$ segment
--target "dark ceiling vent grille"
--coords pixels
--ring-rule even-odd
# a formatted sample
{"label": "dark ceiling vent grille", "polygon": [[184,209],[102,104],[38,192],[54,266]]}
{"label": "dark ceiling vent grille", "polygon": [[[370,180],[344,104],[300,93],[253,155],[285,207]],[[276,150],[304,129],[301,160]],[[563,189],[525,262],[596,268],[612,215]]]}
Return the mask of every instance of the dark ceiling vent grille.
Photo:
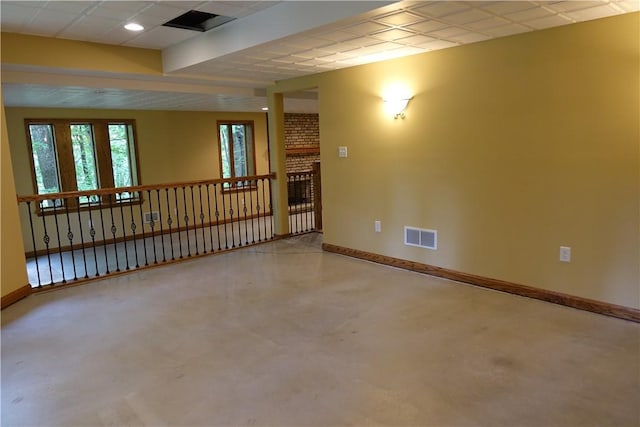
{"label": "dark ceiling vent grille", "polygon": [[190,30],[201,32],[205,32],[235,19],[236,18],[218,15],[194,10],[191,10],[163,24],[163,26],[171,27]]}

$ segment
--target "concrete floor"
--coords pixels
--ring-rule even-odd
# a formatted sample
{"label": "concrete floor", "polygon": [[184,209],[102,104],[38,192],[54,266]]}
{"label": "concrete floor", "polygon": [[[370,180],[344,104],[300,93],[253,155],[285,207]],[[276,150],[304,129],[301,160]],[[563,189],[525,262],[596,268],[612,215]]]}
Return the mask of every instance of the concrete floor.
{"label": "concrete floor", "polygon": [[131,274],[31,297],[2,311],[2,425],[118,426],[257,425],[286,426],[400,425],[445,426],[640,426],[640,325],[525,298],[508,295],[322,252],[319,235],[311,234]]}

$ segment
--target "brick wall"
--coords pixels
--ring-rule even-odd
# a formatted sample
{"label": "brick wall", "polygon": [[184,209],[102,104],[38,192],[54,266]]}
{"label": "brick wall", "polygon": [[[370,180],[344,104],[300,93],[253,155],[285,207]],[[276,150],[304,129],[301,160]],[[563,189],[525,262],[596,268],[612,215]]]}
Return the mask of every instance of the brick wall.
{"label": "brick wall", "polygon": [[[318,114],[286,113],[284,122],[285,144],[285,148],[289,149],[294,148],[306,148],[319,147],[319,118]],[[321,160],[319,154],[287,154],[286,159],[286,166],[287,172],[297,172],[311,170],[313,162]]]}

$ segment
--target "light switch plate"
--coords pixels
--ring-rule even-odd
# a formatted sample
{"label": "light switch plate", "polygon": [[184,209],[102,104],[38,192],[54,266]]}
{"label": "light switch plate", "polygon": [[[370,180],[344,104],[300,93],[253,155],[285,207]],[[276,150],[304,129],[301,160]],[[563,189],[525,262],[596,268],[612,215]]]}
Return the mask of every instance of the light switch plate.
{"label": "light switch plate", "polygon": [[338,149],[338,153],[340,158],[347,158],[348,156],[348,151],[346,146],[339,146]]}
{"label": "light switch plate", "polygon": [[560,249],[559,260],[562,262],[570,262],[571,260],[571,247],[561,246]]}

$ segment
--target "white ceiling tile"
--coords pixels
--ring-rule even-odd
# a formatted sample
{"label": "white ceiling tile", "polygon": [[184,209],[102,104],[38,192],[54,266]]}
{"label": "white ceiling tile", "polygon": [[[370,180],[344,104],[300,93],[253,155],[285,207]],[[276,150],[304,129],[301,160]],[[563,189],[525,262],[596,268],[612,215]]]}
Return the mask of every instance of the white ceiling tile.
{"label": "white ceiling tile", "polygon": [[151,4],[139,13],[136,17],[141,16],[149,16],[159,18],[165,21],[165,22],[173,19],[178,17],[187,12],[190,9],[185,9],[167,6],[163,4]]}
{"label": "white ceiling tile", "polygon": [[433,36],[444,39],[457,35],[462,34],[468,32],[464,29],[459,27],[449,27],[431,32],[427,35]]}
{"label": "white ceiling tile", "polygon": [[[353,41],[338,43],[331,46],[332,50],[336,52],[343,52],[352,50],[361,47],[373,44],[379,43],[379,40],[362,38],[366,40],[370,40],[370,43],[365,45]],[[360,40],[362,39],[357,39]]]}
{"label": "white ceiling tile", "polygon": [[69,13],[50,10],[51,11],[40,10],[34,17],[25,27],[26,30],[35,34],[41,34],[45,35],[49,34],[54,35],[63,29],[78,17]]}
{"label": "white ceiling tile", "polygon": [[47,2],[44,7],[47,10],[54,10],[60,12],[64,12],[69,13],[75,15],[84,13],[87,10],[91,9],[101,3],[97,1],[61,1],[57,0]]}
{"label": "white ceiling tile", "polygon": [[466,43],[473,43],[490,39],[490,37],[486,35],[473,32],[469,32],[463,34],[450,37],[450,40],[456,42],[465,44]]}
{"label": "white ceiling tile", "polygon": [[447,24],[434,20],[428,20],[419,23],[408,26],[407,28],[414,31],[425,33],[440,29],[447,27]]}
{"label": "white ceiling tile", "polygon": [[69,36],[81,36],[90,31],[94,33],[104,33],[111,29],[120,25],[120,21],[103,18],[99,18],[91,15],[90,16],[86,16],[74,22],[63,30],[59,35],[64,37]]}
{"label": "white ceiling tile", "polygon": [[333,31],[322,35],[320,38],[331,41],[336,42],[341,42],[347,40],[353,39],[354,38],[354,34],[342,31]]}
{"label": "white ceiling tile", "polygon": [[508,25],[492,28],[486,29],[482,31],[495,37],[501,37],[530,31],[530,29],[522,25],[518,24],[508,24]]}
{"label": "white ceiling tile", "polygon": [[415,34],[415,33],[398,29],[391,29],[373,34],[372,33],[372,37],[383,40],[388,41],[392,41],[398,39],[405,38]]}
{"label": "white ceiling tile", "polygon": [[471,23],[466,24],[465,27],[470,29],[479,30],[483,30],[489,28],[497,27],[509,24],[510,22],[503,18],[495,17],[495,16],[488,19]]}
{"label": "white ceiling tile", "polygon": [[299,62],[314,58],[313,53],[310,51],[305,51],[301,52],[295,52],[297,53],[291,55],[292,58],[297,62]]}
{"label": "white ceiling tile", "polygon": [[640,10],[640,0],[619,0],[621,1],[617,1],[611,2],[614,4],[624,11],[627,12],[631,12]]}
{"label": "white ceiling tile", "polygon": [[553,15],[553,13],[543,8],[535,8],[513,13],[506,14],[504,17],[515,22],[521,22],[539,18]]}
{"label": "white ceiling tile", "polygon": [[319,57],[318,59],[322,61],[326,61],[333,62],[343,60],[347,58],[351,57],[351,55],[349,55],[341,53],[335,53],[337,54],[326,55],[328,56]]}
{"label": "white ceiling tile", "polygon": [[414,36],[413,36],[398,40],[394,41],[397,43],[401,43],[405,45],[408,45],[415,46],[435,41],[437,39],[430,37],[422,35],[416,35]]}
{"label": "white ceiling tile", "polygon": [[326,40],[317,38],[297,38],[288,42],[292,46],[294,46],[299,49],[309,49],[316,48],[332,44]]}
{"label": "white ceiling tile", "polygon": [[359,24],[343,28],[344,31],[350,32],[356,35],[365,35],[384,30],[391,27],[374,22],[365,22]]}
{"label": "white ceiling tile", "polygon": [[464,11],[447,16],[441,19],[447,23],[458,24],[467,24],[467,23],[479,21],[490,18],[492,15],[488,13],[478,9],[470,9]]}
{"label": "white ceiling tile", "polygon": [[564,17],[560,15],[553,15],[545,17],[536,19],[535,20],[527,21],[523,23],[536,29],[541,29],[553,27],[563,25],[570,24],[573,22],[571,19]]}
{"label": "white ceiling tile", "polygon": [[146,31],[132,39],[128,40],[125,45],[133,47],[142,47],[158,49],[162,49],[176,44],[189,38],[193,37],[193,32],[186,30],[168,27],[159,26],[148,31]]}
{"label": "white ceiling tile", "polygon": [[424,44],[419,46],[420,47],[427,50],[435,50],[447,48],[457,46],[458,44],[454,42],[451,42],[443,40],[436,40],[436,41]]}
{"label": "white ceiling tile", "polygon": [[122,10],[103,7],[100,5],[87,13],[88,16],[99,18],[113,19],[122,21],[126,20],[135,15],[135,12],[125,11]]}
{"label": "white ceiling tile", "polygon": [[380,17],[375,17],[375,21],[389,25],[398,26],[403,26],[407,25],[423,20],[422,16],[418,16],[407,12],[402,12],[396,13]]}
{"label": "white ceiling tile", "polygon": [[503,15],[516,12],[525,10],[537,7],[537,5],[529,1],[497,1],[491,3],[487,5],[483,5],[482,8],[498,15]]}
{"label": "white ceiling tile", "polygon": [[568,16],[578,21],[581,21],[601,18],[601,17],[614,15],[620,13],[616,9],[609,5],[602,5],[600,6],[564,13]]}
{"label": "white ceiling tile", "polygon": [[348,44],[356,45],[360,47],[365,47],[377,44],[381,43],[379,42],[381,41],[372,37],[358,37],[360,38],[353,39],[348,42]]}
{"label": "white ceiling tile", "polygon": [[139,1],[128,1],[112,0],[108,0],[100,3],[100,7],[108,8],[113,9],[125,11],[133,13],[139,12],[147,7],[152,4],[151,2]]}
{"label": "white ceiling tile", "polygon": [[163,1],[163,4],[166,5],[178,8],[191,10],[197,7],[195,6],[201,7],[205,7],[209,5],[220,3],[224,3],[225,2],[203,1],[193,1],[182,0],[178,1]]}
{"label": "white ceiling tile", "polygon": [[564,1],[550,2],[544,3],[544,7],[552,10],[558,12],[563,12],[575,10],[588,8],[600,5],[603,3],[600,1],[583,1],[573,0],[571,1]]}
{"label": "white ceiling tile", "polygon": [[462,2],[454,1],[442,1],[440,2],[430,2],[430,4],[411,9],[415,12],[417,12],[426,17],[435,17],[435,18],[449,15],[463,11],[470,8]]}
{"label": "white ceiling tile", "polygon": [[21,26],[26,23],[27,23],[33,18],[34,14],[34,9],[28,7],[24,7],[20,5],[9,4],[5,4],[5,2],[0,3],[1,8],[2,26],[2,30],[6,32],[6,27],[11,26]]}

